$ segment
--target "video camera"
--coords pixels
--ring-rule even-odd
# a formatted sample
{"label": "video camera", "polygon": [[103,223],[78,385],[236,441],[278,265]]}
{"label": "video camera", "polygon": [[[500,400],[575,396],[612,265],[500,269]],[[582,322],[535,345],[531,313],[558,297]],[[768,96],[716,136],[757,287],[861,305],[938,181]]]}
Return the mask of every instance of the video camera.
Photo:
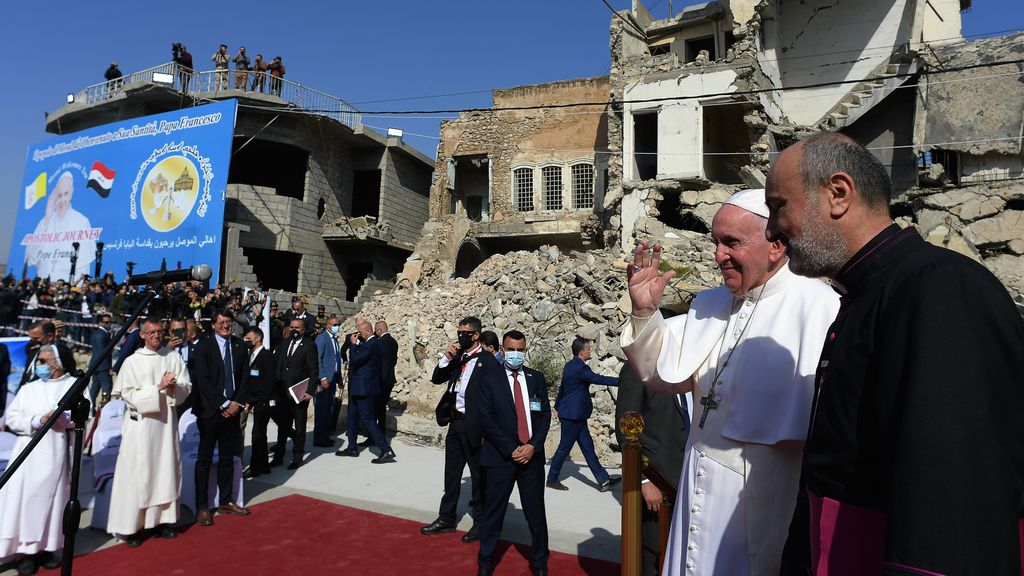
{"label": "video camera", "polygon": [[172,44],[172,57],[174,61],[178,61],[180,59],[180,55],[182,51],[182,44],[176,42]]}

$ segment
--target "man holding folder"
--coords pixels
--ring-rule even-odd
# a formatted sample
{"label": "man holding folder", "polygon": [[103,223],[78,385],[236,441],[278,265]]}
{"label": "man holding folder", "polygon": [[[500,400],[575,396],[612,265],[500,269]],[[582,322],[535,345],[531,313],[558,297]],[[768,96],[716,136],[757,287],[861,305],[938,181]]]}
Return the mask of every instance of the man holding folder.
{"label": "man holding folder", "polygon": [[[306,391],[300,396],[294,410],[294,432],[292,454],[292,460],[287,469],[294,470],[301,466],[305,450],[306,428],[309,402],[319,382],[319,371],[316,346],[312,338],[304,335],[305,327],[303,319],[293,318],[289,324],[289,338],[280,342],[275,353],[277,378],[287,389],[305,380],[306,384]],[[285,444],[280,435],[275,449],[271,467],[283,463]]]}

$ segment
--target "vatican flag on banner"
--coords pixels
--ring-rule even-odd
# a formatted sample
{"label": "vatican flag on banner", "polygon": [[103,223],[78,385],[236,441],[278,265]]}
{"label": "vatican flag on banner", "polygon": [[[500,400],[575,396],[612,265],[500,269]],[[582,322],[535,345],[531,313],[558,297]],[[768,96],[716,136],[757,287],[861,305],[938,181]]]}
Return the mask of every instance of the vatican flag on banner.
{"label": "vatican flag on banner", "polygon": [[25,188],[25,203],[24,205],[26,210],[30,209],[37,201],[46,195],[47,179],[47,172],[42,172],[34,181],[34,182]]}

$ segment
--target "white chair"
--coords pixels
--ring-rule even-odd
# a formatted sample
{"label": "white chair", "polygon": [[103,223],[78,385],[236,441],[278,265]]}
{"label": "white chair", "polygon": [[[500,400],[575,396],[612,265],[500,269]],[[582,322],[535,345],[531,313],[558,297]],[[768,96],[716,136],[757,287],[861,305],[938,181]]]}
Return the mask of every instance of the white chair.
{"label": "white chair", "polygon": [[[198,454],[199,442],[198,425],[194,413],[190,409],[179,419],[179,432],[181,440],[182,485],[181,490],[180,505],[187,508],[195,514],[196,495],[195,490],[195,467]],[[240,506],[244,506],[244,495],[242,477],[242,464],[241,457],[235,456],[234,461],[234,468],[232,488],[233,501]],[[207,504],[210,509],[217,507],[219,503],[219,490],[217,484],[217,469],[218,453],[215,449],[210,472]]]}
{"label": "white chair", "polygon": [[84,464],[80,485],[80,495],[86,482],[91,482],[91,487],[94,492],[92,503],[93,514],[91,526],[105,531],[107,526],[113,477],[120,445],[125,407],[123,400],[113,398],[102,409],[99,422],[92,438],[92,455],[91,460],[93,472],[91,477],[86,476]]}

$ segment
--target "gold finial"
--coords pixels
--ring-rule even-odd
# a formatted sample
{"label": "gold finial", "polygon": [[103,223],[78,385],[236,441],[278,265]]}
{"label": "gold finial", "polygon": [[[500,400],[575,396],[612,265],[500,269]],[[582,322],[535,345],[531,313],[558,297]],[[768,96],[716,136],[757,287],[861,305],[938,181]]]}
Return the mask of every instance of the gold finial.
{"label": "gold finial", "polygon": [[619,422],[619,428],[629,444],[636,444],[644,428],[644,419],[640,414],[634,411],[630,411],[623,414]]}

